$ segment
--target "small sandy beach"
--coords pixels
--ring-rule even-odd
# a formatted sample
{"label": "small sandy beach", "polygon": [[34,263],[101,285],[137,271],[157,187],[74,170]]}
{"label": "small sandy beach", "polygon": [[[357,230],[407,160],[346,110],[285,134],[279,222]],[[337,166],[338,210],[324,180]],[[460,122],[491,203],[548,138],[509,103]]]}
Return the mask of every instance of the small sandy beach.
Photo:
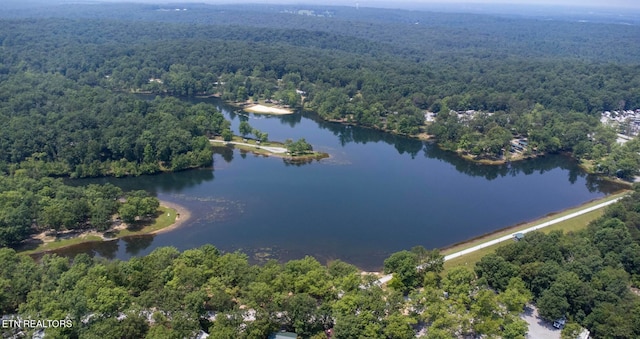
{"label": "small sandy beach", "polygon": [[249,112],[263,114],[285,115],[295,113],[292,111],[287,109],[274,107],[271,107],[259,104],[258,104],[245,108],[244,110]]}
{"label": "small sandy beach", "polygon": [[168,232],[176,229],[189,220],[191,216],[190,211],[183,206],[175,203],[161,200],[160,203],[161,206],[164,206],[175,210],[177,214],[175,222],[171,225],[167,227],[154,231],[148,234],[158,234]]}

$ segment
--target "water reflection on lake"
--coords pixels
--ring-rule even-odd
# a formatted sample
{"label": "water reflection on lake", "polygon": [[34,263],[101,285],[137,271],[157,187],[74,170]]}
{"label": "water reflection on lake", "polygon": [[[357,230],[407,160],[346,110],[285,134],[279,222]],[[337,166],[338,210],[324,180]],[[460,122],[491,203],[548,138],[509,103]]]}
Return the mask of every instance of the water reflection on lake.
{"label": "water reflection on lake", "polygon": [[323,262],[339,258],[369,270],[379,268],[390,253],[417,245],[429,248],[442,247],[514,224],[526,221],[612,193],[620,188],[597,177],[587,175],[568,157],[556,155],[500,166],[480,165],[466,161],[429,143],[371,130],[320,121],[311,113],[276,116],[233,113],[234,109],[216,100],[207,99],[225,112],[236,132],[241,119],[248,119],[251,126],[268,133],[271,140],[297,139],[303,137],[318,150],[330,153],[331,158],[299,166],[291,165],[278,158],[267,158],[224,148],[217,148],[212,168],[135,178],[82,180],[75,183],[111,182],[127,189],[144,189],[154,192],[159,198],[183,205],[191,210],[192,218],[177,230],[162,234],[98,243],[84,244],[58,252],[67,255],[83,252],[110,258],[126,259],[132,256],[146,254],[160,246],[174,246],[182,250],[210,243],[225,251],[241,250],[257,261],[273,258],[285,260],[311,254]]}

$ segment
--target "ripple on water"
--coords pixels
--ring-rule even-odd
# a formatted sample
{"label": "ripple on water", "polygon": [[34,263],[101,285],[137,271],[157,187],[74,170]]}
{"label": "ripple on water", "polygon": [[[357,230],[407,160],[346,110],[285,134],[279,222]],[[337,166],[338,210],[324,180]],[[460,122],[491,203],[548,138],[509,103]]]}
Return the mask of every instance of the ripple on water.
{"label": "ripple on water", "polygon": [[206,197],[190,196],[182,194],[172,194],[171,198],[177,201],[188,201],[191,209],[198,211],[198,216],[194,221],[201,222],[225,222],[245,213],[246,204],[241,201],[218,197]]}

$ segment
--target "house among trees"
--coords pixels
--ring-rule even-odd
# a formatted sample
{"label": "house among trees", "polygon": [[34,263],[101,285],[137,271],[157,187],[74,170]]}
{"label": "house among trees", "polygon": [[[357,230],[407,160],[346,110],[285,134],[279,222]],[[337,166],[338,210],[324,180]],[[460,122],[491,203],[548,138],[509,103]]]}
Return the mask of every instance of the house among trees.
{"label": "house among trees", "polygon": [[513,236],[516,241],[519,241],[523,239],[525,235],[525,234],[520,232],[515,234],[513,235],[515,236]]}
{"label": "house among trees", "polygon": [[510,144],[511,146],[511,152],[524,152],[528,145],[528,142],[524,138],[522,139],[518,139],[512,140]]}

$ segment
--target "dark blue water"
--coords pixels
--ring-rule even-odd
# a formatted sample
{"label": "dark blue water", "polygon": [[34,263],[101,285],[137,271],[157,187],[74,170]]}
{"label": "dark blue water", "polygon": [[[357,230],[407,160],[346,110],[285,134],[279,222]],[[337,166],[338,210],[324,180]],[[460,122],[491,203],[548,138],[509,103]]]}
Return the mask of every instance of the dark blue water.
{"label": "dark blue water", "polygon": [[581,171],[572,159],[557,155],[500,166],[479,165],[463,160],[428,143],[366,129],[322,122],[309,115],[298,114],[281,117],[232,114],[233,109],[213,101],[225,111],[236,133],[240,119],[247,119],[252,126],[268,133],[271,140],[297,139],[303,137],[317,149],[331,154],[331,158],[302,165],[289,164],[278,158],[269,158],[222,148],[214,155],[213,168],[164,175],[119,179],[102,179],[129,189],[144,189],[155,192],[159,198],[180,204],[190,209],[193,217],[180,228],[168,233],[97,244],[86,244],[61,251],[62,255],[86,252],[112,258],[126,259],[133,255],[143,255],[160,246],[174,246],[181,250],[211,244],[225,251],[241,250],[257,261],[272,258],[283,260],[312,255],[323,261],[339,258],[365,269],[378,269],[389,254],[418,245],[430,248],[443,247],[515,224],[537,218],[611,193],[619,188]]}

